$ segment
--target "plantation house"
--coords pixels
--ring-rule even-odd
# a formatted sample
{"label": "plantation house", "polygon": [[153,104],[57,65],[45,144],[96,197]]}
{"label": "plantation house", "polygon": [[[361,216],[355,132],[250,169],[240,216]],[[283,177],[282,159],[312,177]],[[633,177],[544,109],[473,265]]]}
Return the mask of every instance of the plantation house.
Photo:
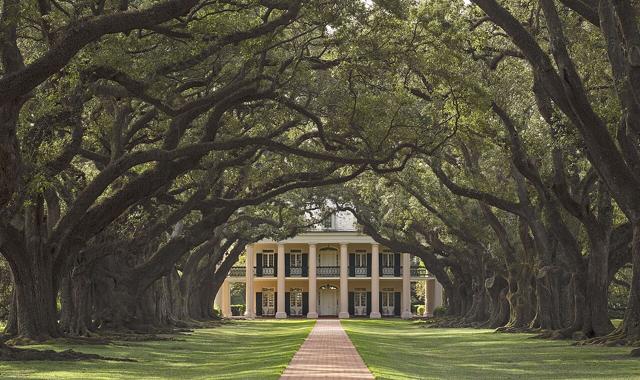
{"label": "plantation house", "polygon": [[231,316],[230,283],[241,282],[246,283],[245,316],[251,318],[258,316],[281,318],[298,317],[316,318],[320,316],[336,316],[347,319],[352,316],[376,318],[387,316],[412,317],[411,292],[411,282],[425,281],[425,314],[431,315],[435,308],[442,305],[442,286],[420,265],[421,261],[407,253],[398,253],[381,246],[370,237],[360,232],[351,213],[336,213],[321,224],[293,238],[282,241],[262,240],[246,247],[246,265],[233,267],[215,299],[224,317]]}

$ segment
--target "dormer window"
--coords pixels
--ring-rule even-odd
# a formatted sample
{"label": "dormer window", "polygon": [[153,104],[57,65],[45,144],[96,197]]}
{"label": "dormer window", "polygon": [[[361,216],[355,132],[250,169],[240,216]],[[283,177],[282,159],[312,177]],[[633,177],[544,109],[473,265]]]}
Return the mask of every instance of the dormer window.
{"label": "dormer window", "polygon": [[332,214],[328,216],[322,221],[322,225],[323,229],[335,229],[335,214]]}

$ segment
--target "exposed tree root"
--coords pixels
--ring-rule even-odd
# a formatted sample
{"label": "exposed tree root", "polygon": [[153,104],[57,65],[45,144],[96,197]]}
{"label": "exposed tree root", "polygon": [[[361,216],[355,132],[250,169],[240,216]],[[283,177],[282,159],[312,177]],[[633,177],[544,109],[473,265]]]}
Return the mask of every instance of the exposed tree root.
{"label": "exposed tree root", "polygon": [[633,343],[626,339],[624,332],[620,330],[617,330],[612,333],[606,336],[596,337],[576,342],[576,345],[600,345],[612,347],[619,346],[630,345]]}
{"label": "exposed tree root", "polygon": [[495,332],[502,333],[538,333],[541,331],[538,329],[525,326],[514,327],[510,326],[504,326],[496,329],[495,328]]}

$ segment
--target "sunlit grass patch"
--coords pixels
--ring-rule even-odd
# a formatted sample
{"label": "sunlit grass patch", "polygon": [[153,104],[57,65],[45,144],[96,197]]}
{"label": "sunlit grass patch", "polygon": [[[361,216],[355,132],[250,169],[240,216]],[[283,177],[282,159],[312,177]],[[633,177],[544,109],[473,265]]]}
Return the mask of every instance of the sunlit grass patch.
{"label": "sunlit grass patch", "polygon": [[569,341],[557,341],[531,338],[532,334],[514,334],[498,333],[485,329],[445,329],[425,328],[421,323],[394,320],[345,320],[342,324],[367,365],[377,378],[386,379],[640,379],[640,360],[629,357],[629,348],[617,348],[586,346],[572,347]]}
{"label": "sunlit grass patch", "polygon": [[307,320],[258,320],[256,321],[234,321],[217,328],[195,330],[193,334],[182,337],[176,341],[118,342],[107,345],[77,345],[60,343],[32,346],[33,347],[59,350],[71,348],[78,351],[113,357],[136,359],[136,363],[128,363],[104,361],[58,362],[28,362],[22,363],[0,362],[0,378],[79,379],[277,379],[308,334],[315,321]]}

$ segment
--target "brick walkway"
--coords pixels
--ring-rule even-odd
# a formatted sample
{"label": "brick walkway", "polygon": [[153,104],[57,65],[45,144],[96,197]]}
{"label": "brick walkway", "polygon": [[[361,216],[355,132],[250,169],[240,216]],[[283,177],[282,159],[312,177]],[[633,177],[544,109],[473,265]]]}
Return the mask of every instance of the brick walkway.
{"label": "brick walkway", "polygon": [[374,379],[342,327],[339,320],[319,320],[282,375],[280,379]]}

